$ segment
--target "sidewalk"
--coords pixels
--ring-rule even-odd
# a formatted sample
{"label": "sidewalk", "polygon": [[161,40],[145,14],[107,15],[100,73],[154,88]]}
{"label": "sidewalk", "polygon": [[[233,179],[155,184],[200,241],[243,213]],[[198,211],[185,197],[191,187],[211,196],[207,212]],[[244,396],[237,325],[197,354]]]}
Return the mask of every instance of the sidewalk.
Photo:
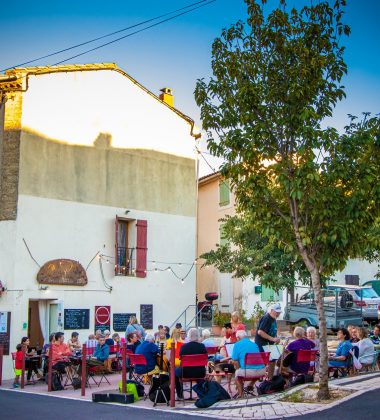
{"label": "sidewalk", "polygon": [[[282,393],[236,400],[229,400],[220,402],[207,409],[197,409],[193,403],[186,402],[185,406],[182,402],[176,402],[176,408],[167,407],[165,404],[161,404],[154,408],[152,403],[149,399],[145,400],[141,400],[126,407],[164,412],[179,413],[183,414],[226,419],[246,418],[263,419],[276,419],[288,417],[304,415],[322,411],[338,405],[350,399],[368,391],[380,388],[380,372],[376,372],[370,374],[354,376],[331,381],[329,387],[341,389],[350,390],[353,392],[346,397],[328,404],[295,403],[279,401],[286,395],[299,390],[312,384],[300,385]],[[112,385],[103,382],[100,387],[86,388],[86,397],[81,397],[81,391],[70,388],[60,391],[48,393],[46,384],[42,382],[37,382],[36,385],[27,385],[23,391],[19,389],[10,392],[22,392],[63,398],[74,399],[80,401],[91,401],[93,392],[105,390],[117,390],[120,374],[106,376]],[[10,389],[12,385],[12,381],[5,381],[1,389]]]}

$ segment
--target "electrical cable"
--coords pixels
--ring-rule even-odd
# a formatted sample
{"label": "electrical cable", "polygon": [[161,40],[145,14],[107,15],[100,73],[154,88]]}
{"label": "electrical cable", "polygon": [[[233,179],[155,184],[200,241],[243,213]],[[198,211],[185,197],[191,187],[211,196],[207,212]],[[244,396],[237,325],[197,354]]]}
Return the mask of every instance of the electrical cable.
{"label": "electrical cable", "polygon": [[0,73],[14,68],[23,66],[52,56],[57,55],[70,50],[75,49],[80,47],[114,35],[134,28],[175,13],[199,4],[204,3],[209,0],[203,0],[196,2],[183,7],[163,14],[146,20],[119,30],[109,33],[75,45],[54,52],[19,64],[0,70]]}
{"label": "electrical cable", "polygon": [[215,2],[217,0],[211,0],[206,3],[185,11],[177,14],[169,18],[164,19],[158,22],[141,29],[108,42],[80,53],[57,62],[53,64],[53,66],[58,65],[70,60],[81,56],[93,51],[97,50],[134,35],[138,33],[142,32],[151,28],[174,19],[180,16],[191,12],[195,10],[208,5]]}

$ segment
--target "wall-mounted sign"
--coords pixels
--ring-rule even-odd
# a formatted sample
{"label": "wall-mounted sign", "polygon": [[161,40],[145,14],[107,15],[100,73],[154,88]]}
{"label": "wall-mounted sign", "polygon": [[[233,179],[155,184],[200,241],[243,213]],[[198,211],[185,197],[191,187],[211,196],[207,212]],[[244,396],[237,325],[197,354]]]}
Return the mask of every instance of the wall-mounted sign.
{"label": "wall-mounted sign", "polygon": [[106,330],[110,330],[111,311],[110,306],[95,306],[95,333],[97,329],[102,331]]}
{"label": "wall-mounted sign", "polygon": [[67,259],[58,259],[49,261],[42,266],[39,271],[37,275],[37,281],[41,284],[71,285],[76,286],[83,286],[87,284],[87,277],[86,272],[79,262],[73,260]]}
{"label": "wall-mounted sign", "polygon": [[90,309],[64,309],[64,330],[70,330],[89,329],[89,315]]}
{"label": "wall-mounted sign", "polygon": [[129,318],[132,316],[136,316],[136,313],[114,313],[113,316],[113,330],[116,332],[125,332],[127,327],[129,324]]}
{"label": "wall-mounted sign", "polygon": [[140,307],[140,321],[142,326],[146,329],[153,329],[153,305],[151,304],[141,304]]}
{"label": "wall-mounted sign", "polygon": [[3,347],[4,355],[9,355],[10,335],[11,316],[11,312],[0,312],[0,346],[2,346]]}

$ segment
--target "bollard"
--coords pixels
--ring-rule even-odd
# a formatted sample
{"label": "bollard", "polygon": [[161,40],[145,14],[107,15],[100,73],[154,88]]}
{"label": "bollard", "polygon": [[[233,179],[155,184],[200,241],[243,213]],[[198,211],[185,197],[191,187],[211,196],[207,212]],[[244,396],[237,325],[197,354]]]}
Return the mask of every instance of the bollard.
{"label": "bollard", "polygon": [[4,351],[3,346],[0,346],[0,387],[2,384],[2,378],[3,362],[3,357]]}
{"label": "bollard", "polygon": [[175,407],[175,343],[173,342],[171,343],[170,356],[170,407]]}
{"label": "bollard", "polygon": [[87,349],[86,344],[83,344],[82,347],[81,369],[81,396],[85,396],[86,380],[87,373],[86,366]]}
{"label": "bollard", "polygon": [[53,346],[51,343],[49,347],[48,360],[48,392],[51,392],[52,390],[52,370],[53,360],[52,362],[53,356]]}
{"label": "bollard", "polygon": [[122,393],[126,393],[126,343],[122,343],[122,351],[121,349],[122,355]]}
{"label": "bollard", "polygon": [[25,346],[22,346],[22,364],[21,381],[21,389],[24,389],[25,385],[25,353],[26,349]]}

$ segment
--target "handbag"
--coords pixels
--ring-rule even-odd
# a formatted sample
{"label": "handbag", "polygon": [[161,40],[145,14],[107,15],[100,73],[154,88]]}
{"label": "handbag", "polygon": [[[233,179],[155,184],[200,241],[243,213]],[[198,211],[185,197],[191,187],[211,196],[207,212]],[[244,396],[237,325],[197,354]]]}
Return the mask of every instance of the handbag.
{"label": "handbag", "polygon": [[362,364],[358,358],[356,357],[354,352],[350,350],[350,352],[352,356],[353,362],[353,366],[354,364],[355,369],[359,370],[363,368]]}

